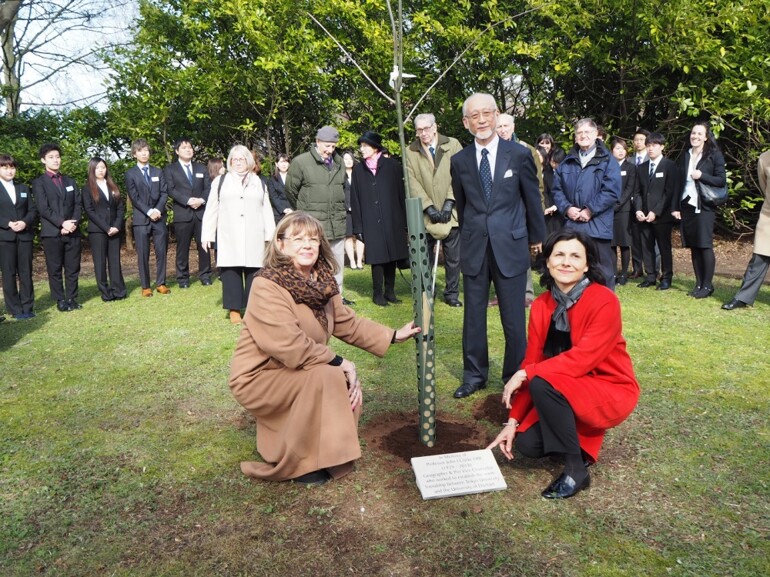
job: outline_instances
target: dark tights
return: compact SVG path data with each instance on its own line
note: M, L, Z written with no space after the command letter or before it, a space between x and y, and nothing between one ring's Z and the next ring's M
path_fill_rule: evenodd
M713 288L713 278L715 270L715 256L713 248L691 248L691 258L695 275L695 287Z

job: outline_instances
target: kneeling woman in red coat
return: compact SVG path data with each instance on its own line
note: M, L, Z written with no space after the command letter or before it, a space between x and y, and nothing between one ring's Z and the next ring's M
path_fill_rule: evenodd
M533 302L529 324L529 337L526 355L521 367L504 387L503 402L510 410L509 421L488 449L498 446L508 459L512 459L513 442L523 455L534 458L559 454L564 456L565 470L541 494L546 498L566 498L589 486L591 480L586 466L597 459L605 431L625 421L637 404L639 389L622 332L620 303L614 293L603 285L596 248L591 239L578 232L565 230L550 235L543 250L547 267L540 284L550 289Z

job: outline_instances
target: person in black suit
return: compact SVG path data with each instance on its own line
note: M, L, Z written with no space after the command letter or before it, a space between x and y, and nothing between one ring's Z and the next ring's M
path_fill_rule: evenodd
M465 305L462 343L464 358L463 383L454 394L455 398L464 398L487 386L489 368L486 315L490 283L494 283L499 302L499 310L505 338L505 352L502 377L506 383L520 366L526 348L525 309L526 278L530 265L530 252L539 254L545 235L545 226L535 163L529 150L520 144L500 139L496 132L499 114L493 95L478 93L469 97L463 104L463 124L475 138L474 143L451 157L452 186L456 203L461 241L460 264L463 275Z
M207 168L200 164L192 162L194 153L192 142L187 138L181 138L173 144L179 161L167 165L163 171L168 190L168 194L173 200L173 224L177 242L176 261L176 270L178 286L182 289L189 287L189 252L191 241L195 238L198 255L198 275L202 285L207 286L211 285L211 257L202 245L201 236L202 220L210 190L211 182Z
M166 205L168 194L166 182L161 169L149 165L151 151L146 140L139 138L132 143L132 155L137 161L137 165L129 169L125 175L126 188L133 205L133 229L138 261L139 273L143 297L151 297L153 293L151 288L149 265L149 247L151 238L155 248L156 264L156 291L166 295L171 292L166 285L166 266L167 244Z
M621 265L616 275L616 284L625 285L627 281L631 256L631 247L632 241L631 224L632 200L637 190L638 183L636 166L627 157L627 145L626 140L615 135L609 142L610 152L620 165L622 183L620 199L616 202L613 229L613 241L611 245L614 251L620 250Z
M293 212L285 193L285 185L290 165L290 160L288 155L284 153L279 153L275 162L275 169L272 175L268 179L267 184L270 201L274 214L276 224L287 214Z
M101 157L94 157L89 160L88 179L82 190L83 207L89 219L87 231L93 259L95 276L102 300L107 302L126 298L127 292L122 272L120 257L120 234L123 227L125 212L125 203L117 186L111 178L106 162Z
M32 182L32 192L38 207L42 224L40 236L44 251L51 295L56 302L59 311L68 312L83 307L77 302L81 252L81 236L79 226L82 214L80 193L74 179L60 174L61 156L59 145L47 142L40 147L39 156L46 170L45 174L41 175Z
M708 298L714 291L713 278L715 271L715 255L713 247L714 226L716 215L716 208L701 200L701 186L722 187L727 186L725 159L708 124L702 120L694 124L689 137L691 148L687 149L678 161L679 181L679 192L674 196L673 213L676 219L681 220L681 233L683 246L690 249L695 278L695 287L688 295L698 299Z
M634 209L636 219L640 226L645 278L638 286L643 288L656 286L657 273L655 245L660 253L661 270L661 282L657 290L666 290L670 288L673 274L673 262L671 236L674 220L671 211L671 207L677 188L677 170L674 162L664 157L665 137L660 133L655 132L646 137L648 160L638 166L639 193L634 196Z
M8 154L0 154L0 269L3 279L3 293L6 309L16 320L24 320L34 318L34 292L32 276L34 225L38 215L38 211L27 186L14 182L17 166L15 159Z

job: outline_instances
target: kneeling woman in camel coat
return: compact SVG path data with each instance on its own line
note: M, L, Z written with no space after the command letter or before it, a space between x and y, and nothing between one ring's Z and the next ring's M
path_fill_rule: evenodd
M257 449L265 462L243 462L240 469L250 477L278 481L293 479L300 483L318 484L351 472L354 461L361 456L357 428L362 402L361 386L354 363L335 354L328 346L332 335L345 342L382 357L391 344L403 342L421 331L412 321L397 331L358 316L343 304L334 276L337 266L320 221L300 211L288 215L281 220L266 251L264 267L254 279L241 333L232 362L230 384L233 395L257 420Z

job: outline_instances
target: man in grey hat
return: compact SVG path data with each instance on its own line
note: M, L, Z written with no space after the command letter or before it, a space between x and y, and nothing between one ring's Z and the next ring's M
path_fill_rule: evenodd
M334 127L324 126L316 133L316 140L309 151L298 156L291 163L286 180L285 187L286 197L293 208L311 214L323 224L325 235L329 241L340 270L335 277L342 294L344 263L344 243L346 228L346 214L344 188L345 171L341 157L336 152L336 147L339 140L339 133ZM342 297L345 305L354 303Z

